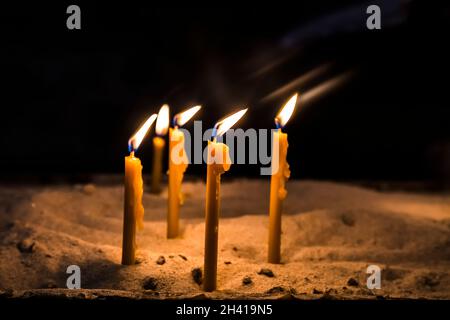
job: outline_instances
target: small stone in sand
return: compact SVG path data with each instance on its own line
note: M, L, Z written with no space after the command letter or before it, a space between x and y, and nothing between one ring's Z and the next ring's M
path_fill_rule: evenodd
M352 227L355 225L355 219L353 215L351 213L347 212L347 213L342 214L341 219L342 223L347 226Z
M194 281L199 285L203 284L202 283L202 272L201 268L197 267L197 268L192 269L191 273Z
M280 286L275 286L265 292L268 294L284 293L286 290L286 289Z
M52 280L51 280L47 281L47 282L44 287L45 288L53 289L58 287L56 283Z
M323 294L323 291L319 290L315 288L314 288L312 293L315 294Z
M34 252L35 248L35 241L34 241L30 239L25 239L21 241L17 244L17 246L18 250L23 253L30 253Z
M84 185L82 190L86 195L90 195L94 194L94 193L96 189L94 185L92 184L88 184Z
M143 281L143 285L142 285L145 290L155 290L157 287L157 279L153 277L146 277Z
M135 260L135 264L141 264L144 260L144 258L142 257L136 257Z
M156 262L158 265L162 265L165 264L166 261L164 256L160 256L157 260Z
M183 255L179 254L179 257L186 261L189 260Z
M431 288L436 286L440 284L439 276L435 273L431 273L417 277L416 278L416 283L417 287L422 288Z
M359 282L355 279L353 278L349 278L347 282L347 285L350 286L355 286L353 287L359 286Z
M260 275L264 275L268 277L274 277L274 274L271 269L266 268L262 268L258 273Z
M173 255L169 255L169 258L174 258L174 256Z
M231 261L225 261L224 264L226 265L230 265L231 263Z
M250 278L252 277L246 276L245 276L242 281L243 285L249 285L253 283L252 279Z
M0 288L0 297L3 297L8 298L13 296L13 290L9 288L8 289L2 290Z

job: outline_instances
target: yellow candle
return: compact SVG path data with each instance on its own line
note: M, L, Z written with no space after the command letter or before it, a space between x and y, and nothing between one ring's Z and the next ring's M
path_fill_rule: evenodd
M154 193L161 193L161 187L162 167L163 153L165 145L165 140L161 137L153 137L153 158L152 169L151 192Z
M268 258L268 262L277 264L281 262L281 253L282 213L282 208L283 202L287 195L285 184L290 175L289 165L287 162L288 138L287 134L282 132L281 129L287 122L292 114L297 100L297 94L295 94L285 105L275 119L276 123L279 128L274 134L273 141L274 146L272 156L272 170L270 190L269 232Z
M167 238L176 238L179 234L179 216L180 206L183 201L183 197L181 189L184 173L188 166L188 160L184 146L184 133L177 128L186 123L202 106L196 106L174 116L174 122L175 128L169 128L169 160L168 183L168 203L167 226Z
M134 156L134 152L131 152L130 156L125 157L125 192L124 213L123 236L122 265L131 265L135 263L136 239L136 229L138 226L142 229L142 221L144 213L144 209L142 205L143 184L142 177L142 167L140 159L139 159Z
M151 187L150 191L153 193L161 193L161 182L162 174L163 166L162 168L163 153L165 145L165 141L163 137L165 136L168 130L169 124L169 105L163 105L159 111L155 129L157 136L153 140L153 159L152 174Z
M130 156L125 157L125 175L124 184L125 188L124 199L124 216L123 231L122 254L122 264L127 265L131 265L135 263L136 242L136 229L142 229L143 225L144 209L142 205L143 186L141 161L135 156L135 152L158 115L153 114L136 133L129 141Z
M204 277L203 284L204 291L212 291L216 289L217 283L218 237L219 218L220 208L220 182L221 176L224 172L228 171L231 165L231 161L229 154L228 146L222 143L217 143L214 137L214 141L208 142L207 176L206 193L205 231ZM244 109L218 122L215 127L216 132L216 136L221 136L239 120L248 109Z
M274 134L273 141L278 144L278 152L272 155L272 164L275 160L278 164L278 168L273 167L272 172L270 188L270 202L269 225L269 246L268 263L280 263L281 233L281 222L282 204L287 195L287 191L285 188L285 183L290 175L289 165L286 160L288 145L287 134L281 132L281 128Z
M168 204L167 227L167 238L176 238L179 234L179 212L182 201L181 187L184 173L188 166L187 159L184 148L184 134L176 128L174 129L170 128L169 134L170 138L169 145L169 173ZM176 155L174 153L178 151Z

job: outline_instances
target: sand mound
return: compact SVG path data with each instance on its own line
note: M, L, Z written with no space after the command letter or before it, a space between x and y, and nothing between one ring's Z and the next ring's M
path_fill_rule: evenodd
M266 263L268 195L269 187L268 182L255 180L238 180L224 183L222 189L222 217L220 222L219 257L219 291L211 295L218 297L238 297L244 295L256 297L286 294L310 296L314 297L321 294L356 297L378 294L403 297L450 297L450 277L448 272L450 264L450 201L448 196L398 193L382 193L358 187L333 183L306 181L289 181L283 221L283 265L271 265ZM185 183L186 202L182 210L183 233L180 239L166 240L165 235L166 195L144 194L145 228L138 236L140 264L128 267L120 265L122 224L122 186L66 186L39 188L33 187L0 188L0 289L10 288L16 291L41 288L65 288L67 266L75 264L82 268L82 288L122 290L157 294L161 297L190 296L203 293L192 277L192 269L203 266L204 206L205 185L201 182ZM375 292L365 289L366 267L370 264L379 264L383 269L383 288ZM257 273L263 268L270 268L276 276L269 277ZM359 285L348 287L348 278L354 278ZM155 263L161 255L165 257L163 265ZM152 282L151 289L145 288L149 278ZM250 283L243 284L244 277L251 278Z

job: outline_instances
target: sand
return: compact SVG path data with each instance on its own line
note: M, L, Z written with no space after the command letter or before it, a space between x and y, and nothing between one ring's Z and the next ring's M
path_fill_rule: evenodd
M268 218L268 182L261 180L225 180L222 186L222 210L219 233L218 291L205 294L192 275L192 270L203 266L204 226L204 183L200 181L184 183L185 203L182 209L182 234L179 239L167 240L165 219L167 194L155 195L144 193L145 227L138 235L138 264L131 266L121 266L121 258L123 190L121 185L102 185L16 186L0 187L0 297L58 296L94 299L101 297L124 297L133 299L200 298L282 298L305 299L329 298L346 299L414 298L450 299L450 198L448 194L425 194L394 192L381 192L345 184L311 181L289 181L283 221L282 250L283 264L275 265L266 263ZM382 269L382 289L368 289L366 285L366 267L373 263ZM77 264L81 269L81 290L66 290L66 267ZM273 277L258 273L263 267L273 271Z

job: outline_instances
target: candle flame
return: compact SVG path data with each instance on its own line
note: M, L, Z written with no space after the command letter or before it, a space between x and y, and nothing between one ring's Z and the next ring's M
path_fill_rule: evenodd
M216 123L215 127L214 127L217 131L215 136L221 136L228 130L246 113L248 109L247 108L242 110L241 110L223 119Z
M188 122L201 108L201 106L199 105L186 110L184 112L176 114L174 118L175 125L180 126L181 126Z
M129 140L128 142L129 150L130 152L134 151L138 149L142 141L154 122L157 117L157 114L152 114L140 128Z
M294 109L296 105L298 94L296 94L298 93L294 94L282 108L278 114L275 119L275 122L282 127L284 127L290 118L293 113Z
M165 103L160 109L158 114L158 118L157 118L155 131L158 136L163 136L167 133L169 125L169 106Z

